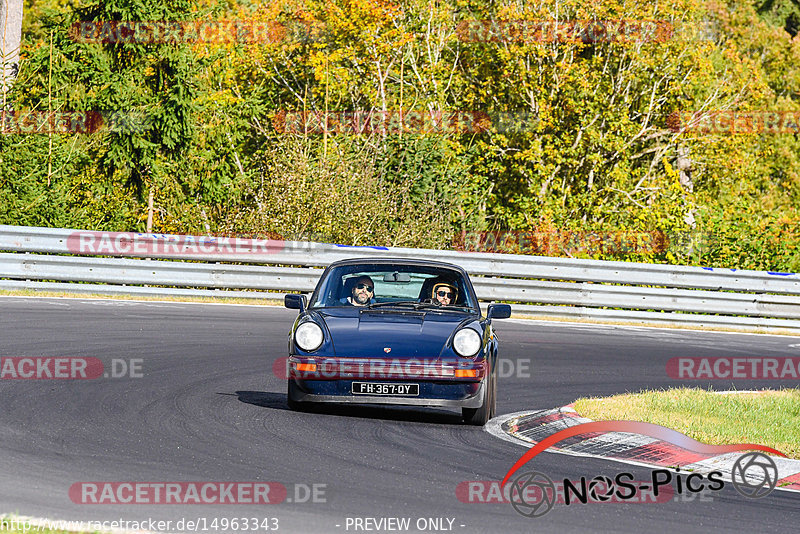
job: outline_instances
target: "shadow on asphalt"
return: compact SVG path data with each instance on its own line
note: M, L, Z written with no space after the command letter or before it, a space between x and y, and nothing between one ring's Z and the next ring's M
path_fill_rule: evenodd
M327 415L396 421L419 422L452 425L463 425L461 414L455 411L449 411L439 408L419 408L403 406L348 405L326 404L315 404L305 408L303 412ZM270 409L289 411L286 401L286 393L255 391L236 391L235 394L240 402ZM219 393L223 395L232 395L227 393Z

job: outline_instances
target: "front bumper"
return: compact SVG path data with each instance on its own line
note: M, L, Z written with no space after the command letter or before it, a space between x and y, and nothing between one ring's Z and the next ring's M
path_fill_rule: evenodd
M413 382L419 384L420 391L418 396L372 396L352 393L352 380L331 380L321 381L297 380L289 378L294 381L297 387L290 391L291 400L299 402L372 404L462 408L478 408L483 405L484 395L484 382Z
M446 360L405 358L306 357L293 355L288 358L288 379L293 382L294 388L289 388L294 402L344 403L477 408L483 404L486 363L483 359L477 361L466 359ZM414 396L353 394L353 382L419 384L419 394Z

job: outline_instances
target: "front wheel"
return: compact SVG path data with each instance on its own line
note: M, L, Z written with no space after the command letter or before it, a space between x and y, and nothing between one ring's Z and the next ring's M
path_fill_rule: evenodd
M481 426L485 425L491 418L495 416L496 410L496 375L493 371L486 380L486 386L484 394L484 401L481 407L477 408L462 408L462 418L466 424Z
M288 380L287 393L287 404L290 410L295 411L304 411L306 407L305 407L303 403L293 400L297 387L293 380Z

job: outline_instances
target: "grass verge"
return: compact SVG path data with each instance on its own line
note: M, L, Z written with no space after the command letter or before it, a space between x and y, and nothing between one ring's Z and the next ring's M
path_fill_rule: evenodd
M696 440L708 444L756 443L773 447L791 458L800 459L800 388L721 394L697 388L678 388L672 389L619 395L603 398L580 398L575 403L575 410L583 416L595 420L630 420L648 422L675 429Z

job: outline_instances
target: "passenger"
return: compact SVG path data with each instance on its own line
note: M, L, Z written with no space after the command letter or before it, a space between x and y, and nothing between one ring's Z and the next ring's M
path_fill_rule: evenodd
M368 276L364 275L359 277L352 289L351 296L341 300L343 301L341 302L355 306L365 306L374 301L374 281Z
M455 304L457 297L457 290L453 285L446 283L438 283L433 287L432 296L432 302L447 306Z

